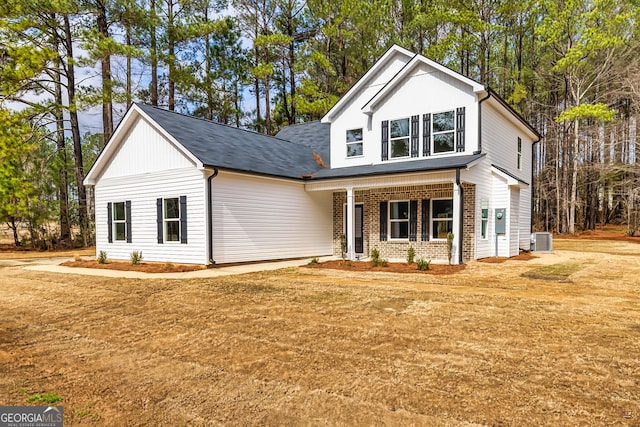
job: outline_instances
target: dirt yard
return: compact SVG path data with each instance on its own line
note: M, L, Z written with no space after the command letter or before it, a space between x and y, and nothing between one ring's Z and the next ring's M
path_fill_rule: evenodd
M65 425L456 425L640 425L640 245L626 242L554 240L555 253L526 261L511 260L500 263L470 263L463 271L448 275L401 274L302 268L201 280L130 280L41 273L13 267L0 268L0 406L59 400L65 411Z

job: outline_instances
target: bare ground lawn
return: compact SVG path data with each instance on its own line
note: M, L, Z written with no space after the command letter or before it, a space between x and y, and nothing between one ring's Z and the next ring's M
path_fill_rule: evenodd
M500 263L471 263L458 273L447 275L402 274L303 268L199 280L133 280L42 273L13 267L0 268L0 405L23 405L36 393L56 393L65 409L65 425L593 425L640 425L640 245L624 242L554 240L555 253L526 261L510 260Z

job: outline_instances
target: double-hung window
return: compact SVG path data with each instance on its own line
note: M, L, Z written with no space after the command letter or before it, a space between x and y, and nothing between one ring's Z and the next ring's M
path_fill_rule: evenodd
M522 169L522 140L519 136L517 139L517 169L520 170Z
M482 200L481 203L481 238L483 239L487 239L488 229L488 222L489 216L488 201L486 200Z
M438 153L453 152L455 148L455 111L454 110L432 114L432 126L433 148L433 153L436 154Z
M440 200L432 200L432 234L435 239L447 239L447 234L453 231L453 199L442 199Z
M389 209L390 213L389 218L390 239L409 239L409 201L393 201L389 203Z
M166 198L164 201L164 219L165 241L171 242L180 240L180 207L178 198Z
M361 127L358 129L346 130L347 157L355 157L363 155L363 131Z
M409 157L410 139L410 122L408 117L403 119L395 120L390 121L390 158L396 158Z
M113 230L113 234L116 241L126 241L126 217L125 202L116 202L112 204L113 208L113 218L112 222Z

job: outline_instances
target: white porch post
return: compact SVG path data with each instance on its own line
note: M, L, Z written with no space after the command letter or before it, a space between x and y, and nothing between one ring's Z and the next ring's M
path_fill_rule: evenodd
M355 239L354 228L354 200L353 187L348 187L347 190L347 254L347 258L351 260L355 259L354 246Z
M460 186L454 179L453 186L453 217L452 232L454 236L453 241L452 255L451 264L460 264L462 260L459 260L459 248L461 243L460 228L460 222L461 218L460 211L462 207L461 205L460 190Z

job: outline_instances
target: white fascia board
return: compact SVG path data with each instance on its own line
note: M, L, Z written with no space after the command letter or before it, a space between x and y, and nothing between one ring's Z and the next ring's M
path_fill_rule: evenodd
M506 181L507 186L512 187L514 186L523 188L527 188L529 186L524 183L513 177L507 174L493 166L491 166L491 172L496 175L500 177Z
M91 168L85 177L83 184L86 186L94 186L96 183L104 168L108 165L111 158L116 152L129 130L135 123L137 118L141 117L145 119L186 157L199 169L204 169L202 162L198 159L188 150L139 108L136 104L132 104L120 123Z
M420 64L424 64L434 69L460 81L471 87L474 92L479 95L486 92L485 86L454 71L419 54L414 56L410 62L397 74L372 98L362 107L361 111L366 114L372 114L377 104L383 100L398 84L410 76L410 73Z
M322 123L331 123L334 117L350 99L353 95L357 93L370 79L373 76L382 68L386 66L388 61L394 54L399 53L410 58L416 55L406 49L394 44L385 53L347 92L325 115L321 120Z

